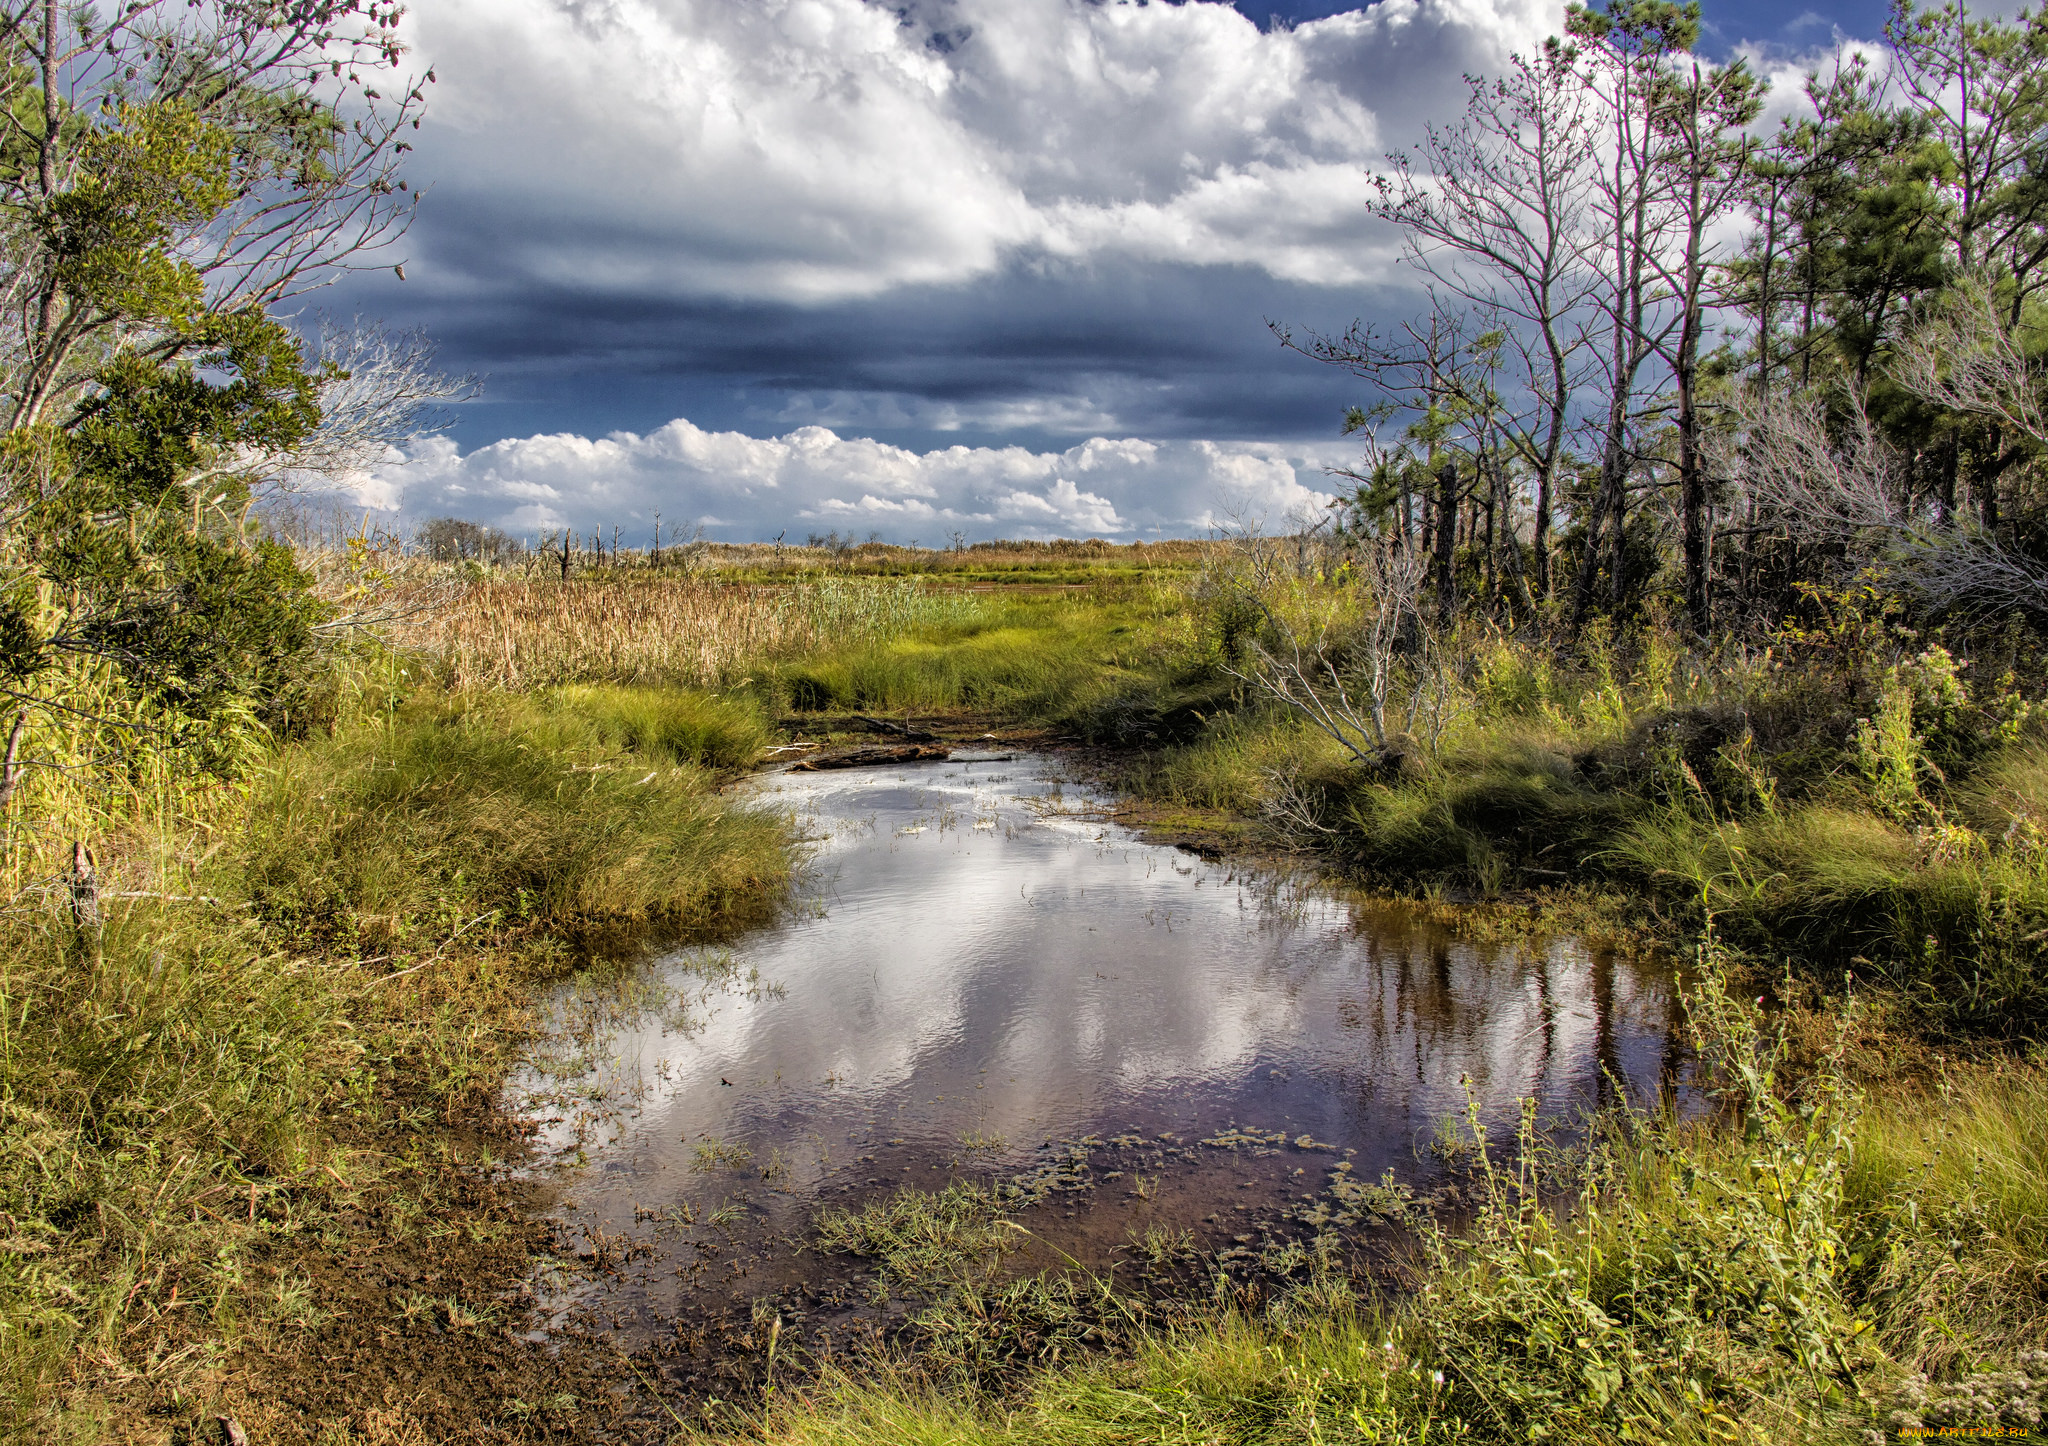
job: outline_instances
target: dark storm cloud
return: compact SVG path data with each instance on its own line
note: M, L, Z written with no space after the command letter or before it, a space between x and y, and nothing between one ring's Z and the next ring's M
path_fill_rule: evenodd
M859 429L897 442L988 443L1029 435L1045 439L1102 433L1166 437L1330 437L1357 387L1341 374L1280 350L1264 320L1340 328L1376 297L1284 283L1245 268L1198 268L1118 263L1075 274L1010 273L969 287L913 288L881 298L821 307L687 298L649 301L576 291L510 290L482 304L461 294L414 302L409 313L435 337L449 369L484 373L486 404L467 410L455 435L468 445L519 432L643 430L682 415L707 426L747 429L810 422ZM338 298L369 313L399 284L377 276Z
M370 489L383 499L542 523L595 502L658 506L664 466L681 466L722 525L743 532L796 512L927 526L944 519L1139 530L1211 517L1232 489L1292 507L1345 450L1334 440L1350 380L1278 349L1264 320L1325 328L1414 308L1394 238L1370 216L1372 167L1462 105L1464 79L1557 28L1562 9L1546 0L1385 0L1365 11L1283 0L1253 18L1220 4L1149 5L1107 0L421 0L412 38L442 79L411 175L430 189L405 249L409 280L366 274L329 297L331 308L428 328L451 369L484 373L488 388L428 466L393 472ZM839 443L863 436L894 447L866 493L855 480L834 496L816 459L854 460ZM1150 438L1165 450L1082 449L1087 438ZM914 459L971 450L943 466Z

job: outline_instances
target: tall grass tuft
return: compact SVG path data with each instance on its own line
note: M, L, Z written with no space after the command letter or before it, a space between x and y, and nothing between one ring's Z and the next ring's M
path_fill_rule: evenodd
M1987 1341L2010 1353L2048 1346L2048 1106L2048 1076L2038 1067L2006 1062L1950 1067L1926 1087L1895 1091L1873 1101L1859 1121L1854 1160L1846 1180L1847 1197L1860 1214L1858 1229L1864 1287L1878 1308L1882 1343L1895 1359L1919 1371L1944 1376L1974 1364Z
M556 697L432 698L290 754L261 781L251 801L249 835L241 867L247 893L261 917L330 944L386 950L426 929L450 932L482 917L497 923L561 926L587 920L686 919L717 911L732 899L776 890L787 869L781 820L729 806L707 792L700 764L731 766L752 756L761 738L759 722L735 707L599 688Z

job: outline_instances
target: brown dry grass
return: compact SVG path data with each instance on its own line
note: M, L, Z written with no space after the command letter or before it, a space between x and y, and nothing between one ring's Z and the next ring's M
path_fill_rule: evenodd
M1123 545L1094 540L985 543L943 552L875 543L838 549L752 544L704 544L667 551L658 570L645 551L575 555L566 581L550 557L530 553L502 567L432 563L421 556L354 544L346 550L306 549L300 557L340 613L373 623L388 639L436 657L449 687L519 690L578 682L707 686L734 683L751 665L881 642L919 628L989 621L968 588L993 579L1000 591L1069 590L1151 569L1170 571L1198 564L1219 544L1186 540Z
M1095 540L1006 540L978 543L964 549L927 549L877 542L827 547L766 543L697 543L663 549L658 563L649 548L572 550L569 571L571 580L615 579L625 574L710 577L740 575L752 580L796 579L826 573L872 576L924 575L937 577L1040 572L1070 577L1118 571L1189 568L1200 565L1229 543L1214 540L1180 539L1122 544ZM559 554L535 550L515 555L502 564L503 575L561 581ZM415 553L402 561L403 569L432 567Z
M401 583L392 590L392 606L405 619L394 631L398 639L437 655L453 688L491 687L515 690L579 681L712 685L748 659L782 653L811 641L802 616L769 588L649 578L628 587L491 580L453 585L428 580Z
M1226 543L1195 538L1117 544L1098 539L1060 541L1004 540L977 543L964 549L922 549L883 543L867 543L838 550L765 544L712 544L702 551L708 567L760 571L776 569L814 571L824 566L864 571L897 570L937 575L1056 568L1170 568L1200 565ZM647 563L646 555L627 552L626 561Z
M880 641L917 627L972 623L980 618L981 603L956 591L931 587L915 579L814 578L799 585L728 583L706 578L642 574L629 580L533 581L437 576L422 571L395 578L379 602L398 618L393 638L436 656L448 687L519 690L578 682L710 686L736 681L744 669L759 662Z

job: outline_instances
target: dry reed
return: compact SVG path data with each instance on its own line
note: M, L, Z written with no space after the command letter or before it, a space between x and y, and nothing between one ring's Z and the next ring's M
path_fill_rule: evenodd
M867 581L828 577L785 586L730 584L705 579L644 577L626 581L394 580L387 603L401 619L395 637L438 657L453 688L527 689L581 681L706 686L732 681L754 662L878 642L916 627L973 622L980 614L978 600L911 580Z

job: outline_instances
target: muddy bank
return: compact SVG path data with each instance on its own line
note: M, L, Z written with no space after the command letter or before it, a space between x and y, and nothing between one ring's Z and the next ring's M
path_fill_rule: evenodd
M220 1372L225 1387L208 1414L232 1417L252 1443L363 1443L368 1446L548 1439L568 1442L614 1440L633 1414L619 1388L623 1370L615 1351L568 1336L544 1342L532 1336L534 1281L557 1267L546 1188L475 1165L450 1162L390 1180L407 1198L403 1210L375 1209L336 1221L326 1239L281 1238L256 1269L308 1292L314 1323L281 1339L246 1341ZM164 1401L165 1415L184 1418L188 1403Z

